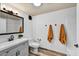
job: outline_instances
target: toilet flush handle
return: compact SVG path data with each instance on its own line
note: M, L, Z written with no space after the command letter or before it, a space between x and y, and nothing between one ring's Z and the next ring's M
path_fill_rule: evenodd
M41 38L38 38L38 41L41 41Z

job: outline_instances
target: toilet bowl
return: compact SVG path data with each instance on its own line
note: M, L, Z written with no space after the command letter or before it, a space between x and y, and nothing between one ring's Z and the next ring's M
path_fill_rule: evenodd
M38 47L39 49L40 44L36 42L33 42L28 45L33 48L32 51L34 52L38 52Z
M34 52L38 52L38 48L40 47L40 43L36 41L30 40L29 42L29 46L33 48L32 51Z

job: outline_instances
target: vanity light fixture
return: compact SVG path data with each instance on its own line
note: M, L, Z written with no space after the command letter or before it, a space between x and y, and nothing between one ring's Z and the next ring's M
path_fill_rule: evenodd
M33 3L34 6L38 7L42 5L42 3Z

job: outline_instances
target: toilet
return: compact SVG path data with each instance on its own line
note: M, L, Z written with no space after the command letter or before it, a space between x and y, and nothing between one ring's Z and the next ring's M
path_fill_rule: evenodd
M33 48L32 51L34 52L38 52L38 47L39 49L40 44L36 42L33 42L28 45Z
M34 52L38 52L38 47L39 49L40 45L39 41L31 40L29 42L29 46L33 48L32 51Z

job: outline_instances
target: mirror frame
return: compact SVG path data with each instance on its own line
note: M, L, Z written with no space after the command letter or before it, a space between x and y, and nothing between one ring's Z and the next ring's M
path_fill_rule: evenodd
M15 34L24 33L24 18L19 16L10 14L2 10L0 10L0 12L4 12L3 13L11 15L15 17L21 18L22 22L23 32L18 32L20 31L16 32L6 33L0 33L0 35L4 35Z

